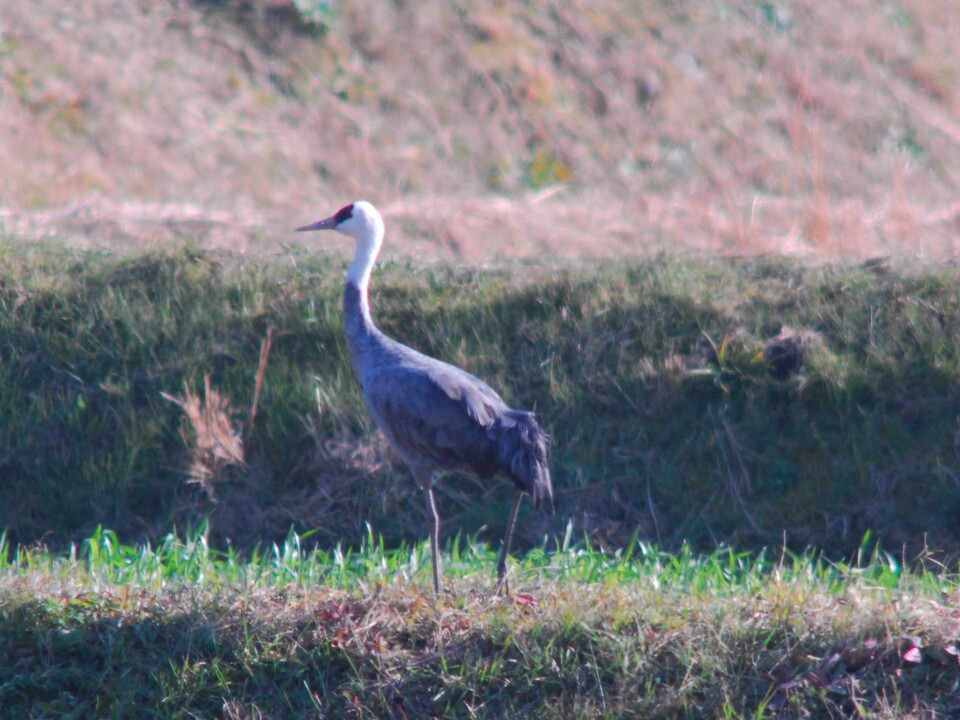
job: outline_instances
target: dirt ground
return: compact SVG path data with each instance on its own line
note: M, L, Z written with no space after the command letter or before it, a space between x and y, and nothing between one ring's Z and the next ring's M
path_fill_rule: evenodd
M380 205L388 221L388 253L482 264L512 258L577 259L673 249L731 254L782 253L803 257L860 259L888 254L955 260L960 249L960 19L952 0L802 0L774 2L510 2L484 0L466 5L436 1L364 4L274 0L165 0L131 3L83 0L65 5L6 0L0 23L0 227L23 242L47 237L81 247L109 247L125 253L180 241L240 252L281 252L295 242L320 251L341 246L336 237L297 237L290 230L362 197Z

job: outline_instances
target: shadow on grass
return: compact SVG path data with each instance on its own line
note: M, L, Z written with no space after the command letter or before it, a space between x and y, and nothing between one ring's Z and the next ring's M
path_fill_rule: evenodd
M0 717L489 717L586 717L636 715L655 719L695 713L701 717L755 716L769 710L795 716L855 717L863 709L894 711L917 708L948 712L959 709L954 699L960 677L955 650L932 637L922 649L920 639L884 637L880 625L872 635L837 633L819 637L765 613L744 624L713 626L694 611L683 625L663 609L614 606L615 615L634 619L618 623L592 607L579 619L544 608L531 614L530 606L464 604L442 600L432 604L416 593L380 599L335 593L307 598L278 589L257 599L242 596L205 598L186 589L156 596L122 597L109 592L44 599L22 598L3 603L0 630Z
M411 345L473 371L501 390L510 404L534 409L551 436L558 513L548 518L522 509L516 546L534 546L572 526L574 535L617 547L637 536L672 551L687 542L698 548L818 547L833 558L849 557L867 531L909 558L923 551L960 552L960 424L960 280L952 267L813 267L782 260L689 260L660 256L625 264L542 271L532 279L519 272L434 269L428 273L390 263L379 272L374 289L375 315L384 329ZM42 541L59 549L90 535L97 525L113 527L126 542L156 542L174 527L190 527L209 516L211 544L245 550L284 538L291 527L325 545L359 546L370 522L390 545L422 539L425 524L416 486L372 426L344 352L340 308L342 269L328 260L306 257L248 264L186 250L128 259L92 253L68 257L6 248L0 258L0 303L14 311L0 314L0 474L0 522L12 545ZM250 405L265 328L275 337L255 423L237 471L223 474L213 504L188 479L190 450L181 436L181 408L162 398L210 384L242 416ZM495 543L502 533L510 487L451 477L440 484L443 527ZM802 339L804 352L795 350L788 366L772 365L764 350L778 337Z

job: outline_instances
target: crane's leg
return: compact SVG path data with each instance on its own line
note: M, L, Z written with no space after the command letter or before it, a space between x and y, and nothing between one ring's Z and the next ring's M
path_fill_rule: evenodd
M434 590L436 595L440 594L438 548L439 542L440 520L436 505L432 482L429 482L423 485L423 489L425 495L428 518L431 524L430 533L430 540L432 555L432 566Z
M509 554L513 534L515 525L517 512L522 498L522 492L516 488L507 520L507 524L502 549L497 568L498 580L497 591L509 595L509 585L507 577L507 558Z

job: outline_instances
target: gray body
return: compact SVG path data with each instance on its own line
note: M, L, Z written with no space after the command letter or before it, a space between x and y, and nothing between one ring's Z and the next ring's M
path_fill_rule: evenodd
M470 473L484 479L499 475L513 481L518 489L532 496L538 508L544 498L552 498L551 481L547 464L548 449L546 436L537 424L532 413L509 408L494 390L470 373L425 355L390 338L376 328L366 313L360 288L349 282L344 287L344 323L349 355L371 415L422 485L431 482L435 471L454 471Z

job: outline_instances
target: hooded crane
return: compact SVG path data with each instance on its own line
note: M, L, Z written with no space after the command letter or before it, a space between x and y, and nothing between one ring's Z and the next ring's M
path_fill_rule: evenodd
M355 256L347 271L343 296L345 333L349 355L369 410L378 426L406 463L424 493L430 528L434 592L439 593L438 549L440 522L434 495L434 478L438 472L453 471L473 474L483 479L499 476L510 479L515 486L497 569L499 590L509 592L506 576L506 565L518 509L523 493L531 495L537 509L545 498L552 502L552 486L548 463L548 439L531 412L509 408L494 390L469 372L427 356L388 337L375 326L370 313L368 283L384 237L384 223L378 211L368 202L358 201L344 207L331 216L296 231L335 230L356 240Z

